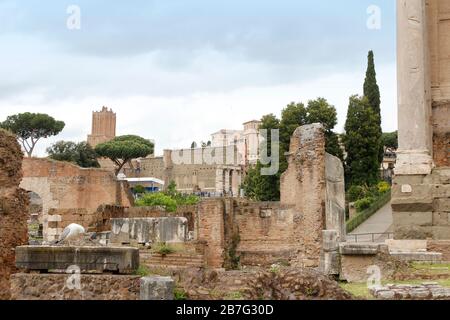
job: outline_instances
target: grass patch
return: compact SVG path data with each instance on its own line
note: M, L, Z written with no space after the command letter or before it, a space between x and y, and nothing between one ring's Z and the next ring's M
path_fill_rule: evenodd
M177 252L178 250L175 246L164 243L158 243L160 244L156 244L152 249L153 252L156 253L163 255L167 255L172 254Z
M433 271L437 270L442 271L449 271L450 273L450 264L448 263L444 264L438 263L420 263L414 262L410 264L413 269L420 270Z
M174 293L174 299L178 301L184 301L188 299L187 293L181 288L175 288Z
M226 295L224 299L225 300L243 300L244 298L242 292L237 291L235 292L231 292Z
M148 267L141 265L140 265L138 269L135 271L134 275L137 275L143 277L149 276L151 273L151 272Z

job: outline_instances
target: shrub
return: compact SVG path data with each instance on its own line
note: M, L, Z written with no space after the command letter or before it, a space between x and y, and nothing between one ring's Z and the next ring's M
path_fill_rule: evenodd
M379 183L378 182L377 188L378 186L378 191L380 194L384 194L390 191L391 189L390 185L388 185L390 184L384 181L383 181Z
M358 213L359 212L363 211L369 208L374 202L375 201L373 197L366 197L355 202L355 207Z
M350 202L354 202L363 198L366 196L366 191L364 187L360 186L351 186L349 190L348 191L348 198Z
M173 247L165 243L159 243L161 244L157 244L153 249L154 252L162 255L166 255L171 254L176 252L176 249Z
M137 194L144 194L146 191L145 187L141 185L136 185L133 189L134 193Z
M149 206L159 206L163 207L166 211L171 212L175 212L177 209L177 202L169 196L164 194L165 193L148 193L144 195L140 198L141 199L136 200L136 206L140 207Z

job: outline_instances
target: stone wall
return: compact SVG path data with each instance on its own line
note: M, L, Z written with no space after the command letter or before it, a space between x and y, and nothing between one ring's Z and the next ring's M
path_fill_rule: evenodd
M48 216L50 209L70 209L66 211L72 215L74 208L82 208L89 214L94 213L100 205L104 204L130 206L132 202L131 196L128 191L128 186L121 182L118 183L113 173L107 170L99 169L85 169L66 162L60 162L47 159L29 158L24 159L23 166L24 177L20 185L25 190L34 192L40 196L43 202L44 235L44 239L50 241L56 239L58 235L56 230L48 228ZM60 218L64 221L64 215Z
M437 240L443 240L450 239L450 169L444 168L435 168L431 174L426 176L397 176L394 181L392 193L393 198L392 203L395 232L395 239L425 239L429 238Z
M11 273L16 272L15 263L15 247L26 244L28 240L27 231L28 208L29 202L27 193L18 187L22 176L22 172L21 167L23 154L19 145L15 137L0 129L0 300L10 299L10 285L9 280Z
M297 247L297 255L293 264L304 267L319 267L322 255L323 239L322 230L332 230L336 231L338 239L345 239L344 220L345 206L344 175L342 163L336 158L326 154L325 149L325 137L323 127L320 123L300 127L295 131L291 139L290 150L288 157L288 168L281 178L281 204L294 206L292 229L293 241Z
M139 300L140 284L139 286L140 276L95 275L80 275L80 290L72 287L71 275L63 274L27 274L19 273L12 276L11 281L11 286L12 300L108 300Z

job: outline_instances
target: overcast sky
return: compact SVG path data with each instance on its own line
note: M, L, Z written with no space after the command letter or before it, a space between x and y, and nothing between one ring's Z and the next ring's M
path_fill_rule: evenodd
M66 129L57 137L40 142L37 155L45 156L45 148L57 140L85 140L91 128L91 112L106 105L118 113L117 134L137 134L156 141L157 155L165 148L189 147L192 141L208 140L210 134L221 129L241 129L243 122L259 118L268 112L280 115L282 108L292 101L303 102L321 96L329 100L338 109L339 121L336 131L343 132L349 95L362 93L368 50L374 50L382 101L383 127L385 131L397 130L396 96L395 0L318 0L314 1L292 0L153 0L113 1L100 0L18 1L0 0L0 122L11 114L25 111L46 113L66 122ZM381 29L374 30L367 27L368 9L372 4L381 8ZM80 29L69 29L66 24L70 16L67 12L69 5L77 5L81 11Z

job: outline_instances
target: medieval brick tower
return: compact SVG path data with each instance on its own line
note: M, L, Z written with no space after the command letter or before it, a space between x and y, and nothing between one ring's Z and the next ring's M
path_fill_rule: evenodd
M112 140L116 135L116 114L110 109L103 107L101 111L97 112L93 112L92 123L92 130L90 136L89 134L87 142L93 147L97 146L98 144L106 142Z

